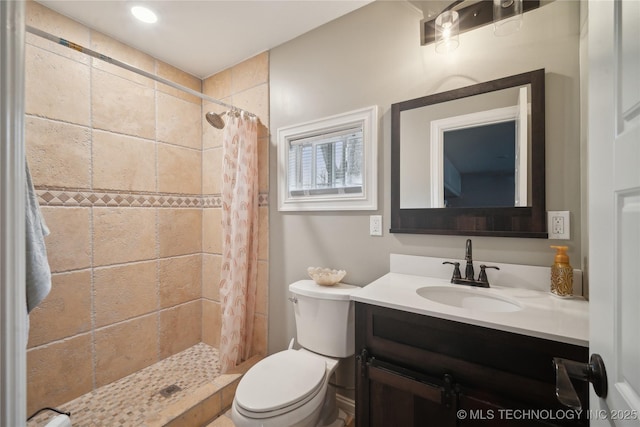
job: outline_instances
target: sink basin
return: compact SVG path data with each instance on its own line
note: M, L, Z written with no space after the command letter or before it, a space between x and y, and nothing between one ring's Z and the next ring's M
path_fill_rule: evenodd
M433 286L431 287L423 287L416 290L416 293L423 298L427 299L434 302L460 308L489 312L512 312L522 310L521 306L517 301L504 297L489 293L487 289L481 288L473 288L446 286Z

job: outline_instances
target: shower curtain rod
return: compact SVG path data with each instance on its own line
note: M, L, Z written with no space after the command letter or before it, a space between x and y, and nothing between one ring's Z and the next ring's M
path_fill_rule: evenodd
M190 88L183 86L171 81L145 71L82 46L33 27L26 25L25 28L27 32L49 40L53 42L66 47L86 54L90 56L120 67L135 73L172 87L200 98L227 108L233 111L240 111L254 117L258 116L248 111L203 94Z

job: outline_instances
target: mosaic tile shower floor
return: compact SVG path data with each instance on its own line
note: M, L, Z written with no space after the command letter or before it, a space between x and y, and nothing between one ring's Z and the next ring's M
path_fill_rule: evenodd
M72 423L74 427L110 427L114 426L139 427L144 425L149 416L183 399L195 390L211 382L220 375L217 349L200 342L192 347L108 385L102 387L58 407L58 409L71 412ZM30 421L27 427L42 427L56 415L51 412L44 412ZM161 390L174 384L182 389L166 397L160 394Z

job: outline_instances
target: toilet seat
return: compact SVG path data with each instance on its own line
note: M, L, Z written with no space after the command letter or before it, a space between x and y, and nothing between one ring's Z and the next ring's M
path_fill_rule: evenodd
M326 362L322 359L305 352L290 349L276 353L260 361L245 374L241 380L236 391L235 401L238 412L245 416L252 418L268 418L292 411L313 399L324 386L326 374Z

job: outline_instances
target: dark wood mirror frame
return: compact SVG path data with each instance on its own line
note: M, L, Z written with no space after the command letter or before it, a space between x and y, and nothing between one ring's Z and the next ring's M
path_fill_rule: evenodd
M392 132L391 141L391 233L492 236L505 237L547 238L545 200L545 70L540 69L449 91L392 104L391 109ZM509 88L531 84L531 206L525 207L469 208L444 208L400 209L400 152L401 146L400 123L400 115L403 111Z

